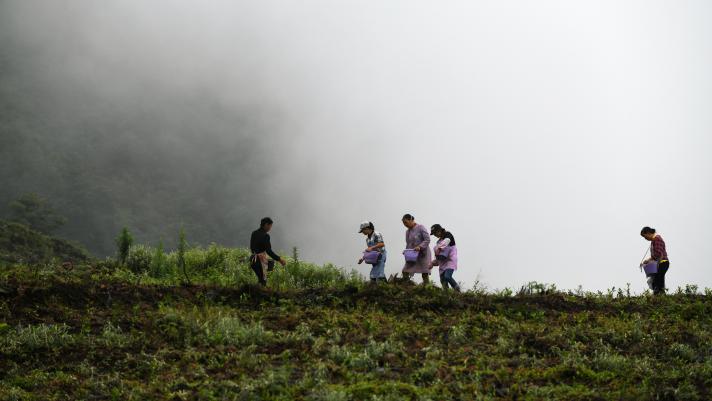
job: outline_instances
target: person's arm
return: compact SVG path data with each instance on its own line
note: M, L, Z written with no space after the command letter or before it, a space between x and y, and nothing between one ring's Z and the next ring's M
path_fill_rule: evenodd
M651 256L650 260L652 261L653 260L657 261L658 259L658 249L657 242L654 238L653 241L651 243Z
M450 238L446 238L444 239L438 243L437 247L441 249L446 247L449 246L450 242L451 242Z
M440 240L435 244L434 250L435 256L438 257L443 250L450 244L450 239L448 238L444 238L446 239Z
M257 247L256 240L256 236L255 232L253 232L250 237L250 249L253 254L256 253L255 251Z
M429 246L430 240L430 236L426 229L424 227L420 230L420 234L422 242L415 248L419 250L425 249Z
M273 251L271 245L271 241L270 237L267 233L265 236L265 243L266 253L274 260L282 262L282 258Z
M662 256L664 253L664 246L662 242L656 238L656 239L653 240L652 244L651 259L652 259L659 262L662 258Z
M371 251L385 247L385 243L384 243L382 235L377 235L376 238L377 243L374 245L367 248L367 251Z

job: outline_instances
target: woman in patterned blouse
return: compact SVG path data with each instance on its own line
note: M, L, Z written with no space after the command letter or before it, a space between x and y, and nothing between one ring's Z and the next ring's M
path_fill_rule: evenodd
M641 230L641 236L652 243L650 249L651 257L643 262L641 265L643 265L653 261L656 261L658 265L657 273L654 274L653 279L653 293L657 295L665 293L665 275L669 268L670 262L667 255L665 242L661 236L657 234L655 228L645 227Z

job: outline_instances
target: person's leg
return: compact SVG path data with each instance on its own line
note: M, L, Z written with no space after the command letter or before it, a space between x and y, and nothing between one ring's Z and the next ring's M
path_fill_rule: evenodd
M264 277L264 273L261 262L258 259L256 262L252 263L251 267L252 269L255 273L257 277L258 281L260 285L265 286L267 285L266 281Z
M429 284L429 273L422 273L422 278L424 286L425 285Z
M377 269L377 265L372 265L369 276L372 282L376 282L375 281L378 277Z
M446 289L450 287L452 287L454 290L459 291L459 287L457 283L452 277L454 270L450 269L446 269L441 275L441 282L444 282L443 288Z
M382 255L380 259L376 265L374 267L374 273L376 273L370 277L374 277L379 280L382 279L386 280L385 279L385 265L386 259L385 255Z
M458 283L457 282L453 277L454 270L452 269L447 269L446 272L445 277L447 281L450 285L456 292L460 292L460 288Z
M447 290L449 287L449 285L445 275L447 271L440 273L440 282L443 289L443 290Z
M656 295L659 293L659 274L657 273L653 275L653 280L652 284L653 288L653 294Z
M403 274L403 278L409 280L410 280L411 276L411 273L410 273L403 271L402 274Z
M663 262L665 263L660 263L658 267L658 271L656 275L657 285L656 289L658 294L663 294L666 292L665 283L665 275L669 267L669 262Z
M656 295L660 294L662 286L661 285L661 280L663 277L661 266L659 264L657 272L654 274L653 279L653 293Z

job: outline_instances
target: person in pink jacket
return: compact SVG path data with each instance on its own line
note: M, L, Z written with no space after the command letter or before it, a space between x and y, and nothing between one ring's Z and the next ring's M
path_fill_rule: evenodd
M452 277L454 272L457 268L458 260L456 243L453 235L438 224L434 224L431 228L430 234L435 236L439 239L434 247L435 258L432 262L433 266L439 266L440 281L443 289L447 290L450 285L457 292L461 291L459 284Z

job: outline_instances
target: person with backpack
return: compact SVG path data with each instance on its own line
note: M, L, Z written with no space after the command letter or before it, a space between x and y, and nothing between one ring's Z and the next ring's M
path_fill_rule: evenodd
M650 251L651 257L642 262L641 266L645 265L651 262L657 262L657 272L653 274L652 287L654 295L664 294L666 290L665 287L665 276L669 268L670 263L666 249L666 245L662 237L658 234L654 228L645 226L641 231L640 235L647 240L651 242Z
M461 291L459 284L452 277L454 272L457 268L457 260L458 262L456 242L453 235L438 224L434 224L431 228L430 235L436 236L438 240L434 248L435 259L433 261L433 266L439 266L440 281L443 289L446 290L451 286L457 293Z
M387 254L383 236L380 232L376 231L373 223L369 221L361 222L359 233L366 235L366 241L367 247L364 253L364 257L359 259L358 264L362 264L367 257L371 259L365 261L371 264L370 279L372 283L381 282L386 282L385 271L385 265Z
M263 286L267 286L266 277L266 272L270 270L273 264L275 260L285 267L286 261L272 250L270 237L268 233L272 228L273 224L273 220L268 217L261 219L260 228L252 232L250 241L251 257L250 261L252 270L256 273L259 284ZM274 260L268 261L268 256Z
M405 214L402 219L402 222L407 229L405 234L406 244L406 250L412 250L417 252L417 259L411 262L406 261L402 271L404 278L408 279L417 273L422 273L423 284L428 284L430 271L432 267L431 259L432 255L429 247L430 241L430 235L426 228L422 225L417 223L411 214Z

